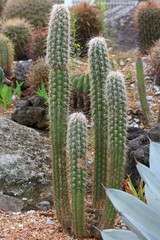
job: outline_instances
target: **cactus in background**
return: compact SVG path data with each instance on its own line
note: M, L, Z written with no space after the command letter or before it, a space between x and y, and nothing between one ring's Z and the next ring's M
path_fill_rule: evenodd
M3 34L9 38L12 42L14 46L15 50L15 59L17 60L21 60L26 58L25 51L25 47L26 45L29 41L31 36L32 28L30 24L25 19L15 18L14 19L10 19L3 23L1 27L2 31Z
M82 111L86 113L89 113L90 109L90 95L89 97L90 91L90 81L89 74L87 73L76 73L70 77L71 98L71 110L72 108L75 110Z
M67 67L69 54L69 47L70 39L69 35L70 31L70 18L68 9L63 5L53 5L51 13L48 32L47 45L47 61L51 70L50 69L49 86L49 98L50 120L50 129L52 148L53 175L55 204L58 220L66 227L70 219L69 199L68 194L67 176L66 163L66 150L65 152L66 142L67 120L68 115L69 93L69 80Z
M150 48L149 52L151 60L150 63L152 66L152 70L151 74L154 76L154 80L155 84L160 85L160 39L154 43L153 47Z
M80 238L84 237L85 231L85 216L84 218L85 210L84 201L85 197L86 189L85 191L86 177L86 136L87 124L86 126L87 121L85 116L81 113L74 113L70 115L70 116L68 124L67 141L67 145L69 164L69 174L71 202L72 219L73 231L76 238Z
M90 78L91 90L91 99L92 115L94 124L95 134L95 149L94 172L94 194L93 192L94 204L97 206L101 204L105 198L104 192L101 184L106 184L107 178L107 158L106 160L107 143L106 139L107 137L106 133L107 119L106 109L105 94L105 88L106 76L109 71L109 64L108 53L105 40L101 37L97 37L92 39L89 43L89 64L91 79Z
M12 63L13 65L14 55L14 48L12 43L9 39L9 38L2 34L0 34L0 67L2 67L4 71L7 75L10 75L11 71Z
M107 172L109 176L108 177L108 186L115 188L121 188L122 186L123 172L125 156L126 144L126 91L125 87L124 78L122 74L118 72L110 72L107 78L106 85L106 90L108 121L108 161L107 159L108 164L108 168ZM106 205L105 215L106 213L105 219L107 219L107 226L109 227L113 225L115 217L115 211L112 204L108 201Z
M36 27L40 26L41 27L46 27L47 25L49 14L50 10L52 6L53 0L8 0L4 9L3 14L4 19L17 18L24 18Z
M4 72L2 68L0 66L0 86L1 88L4 77Z
M140 99L142 110L146 118L148 124L150 122L152 118L150 113L149 108L146 97L146 93L145 86L144 77L143 64L141 58L138 58L136 63L137 79L138 87L138 91Z
M154 44L154 42L160 38L160 29L159 25L160 19L160 3L153 0L149 1L143 1L139 4L138 5L136 9L134 18L135 22L135 25L138 31L139 40L140 44L140 49L143 53L144 52Z

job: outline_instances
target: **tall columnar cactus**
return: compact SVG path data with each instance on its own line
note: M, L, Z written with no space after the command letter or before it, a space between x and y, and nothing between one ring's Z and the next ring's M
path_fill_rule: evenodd
M106 76L109 71L109 64L108 53L106 45L104 38L100 37L97 37L92 39L89 43L89 64L91 79L90 78L91 92L91 99L92 115L94 124L95 134L95 149L94 172L94 185L93 196L95 205L101 205L101 201L103 201L105 196L103 188L101 184L106 184L107 178L107 161L106 157L107 149L107 142L106 138L107 138L106 132L107 118L106 110L105 93L105 88Z
M146 93L145 86L144 77L143 64L141 58L138 58L136 62L137 79L138 87L138 91L140 99L142 110L144 115L145 115L147 123L149 123L151 120L152 119L149 108L146 97Z
M64 225L66 225L70 219L69 214L70 213L69 206L69 202L67 181L66 160L66 150L65 152L66 142L67 120L68 114L69 92L69 82L67 66L68 62L69 52L69 34L70 28L69 24L70 20L69 13L68 9L63 5L53 5L49 24L47 44L47 60L50 67L49 92L50 123L50 127L52 147L53 174L54 190L55 204L57 215L60 221Z
M2 68L0 66L0 86L1 88L4 77L4 72Z
M109 176L108 181L108 186L115 188L121 188L122 186L123 172L125 155L126 145L126 91L125 87L124 78L122 74L118 72L110 72L107 78L106 85L107 110L108 116L108 172ZM115 212L112 205L108 200L107 209L107 225L110 226L112 225L115 217Z
M9 38L2 34L0 34L0 67L2 67L5 73L9 75L11 71L12 63L13 65L14 55L14 48L12 43L9 39Z
M84 237L85 231L85 216L84 218L85 211L84 200L85 198L86 172L86 122L87 124L86 117L81 113L74 113L70 115L68 125L67 140L67 144L69 164L69 176L71 201L72 221L74 235L78 238L80 238Z

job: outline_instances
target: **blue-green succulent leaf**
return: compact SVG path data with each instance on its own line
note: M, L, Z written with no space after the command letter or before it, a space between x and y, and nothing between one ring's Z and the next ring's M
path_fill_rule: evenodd
M160 144L155 142L151 142L150 145L150 156L149 160L150 164L150 168L155 175L159 177L160 175Z
M106 229L108 230L103 230L101 231L101 235L103 239L104 240L140 240L135 234L130 231L124 230L116 230Z

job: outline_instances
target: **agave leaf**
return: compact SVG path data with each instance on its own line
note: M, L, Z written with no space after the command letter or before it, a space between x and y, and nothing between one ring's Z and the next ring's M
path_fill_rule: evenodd
M160 228L159 224L160 220L160 215L154 211L151 207L147 205L143 202L129 194L119 190L115 189L107 189L105 188L107 194L115 208L120 212L123 218L127 216L129 216L128 218L133 220L134 218L134 224L132 224L127 218L125 222L127 225L127 221L130 226L131 230L136 231L137 235L138 233L140 234L142 230L148 232L148 229L150 229L151 233L154 233L155 237L160 236ZM143 239L143 235L138 235L139 238L142 239L146 240L145 236L145 234ZM159 238L154 238L151 240L156 240ZM136 224L136 226L133 225Z
M145 224L142 225L137 222L137 219L133 219L133 218L126 214L122 215L121 214L121 218L124 223L137 235L139 239L144 240L159 240L159 232L158 235L152 230L152 224L150 224L150 228L148 229L144 226L143 225Z
M145 186L145 194L148 205L152 208L158 213L160 214L160 201L158 200L157 199L155 195L146 184Z
M150 170L152 169L150 169L144 165L140 163L137 164L137 169L141 177L144 181L147 186L148 186L151 191L155 196L155 197L159 202L160 200L160 183L159 185L160 179Z
M101 235L103 239L104 240L140 240L135 234L130 231L124 230L118 230L106 229L108 230L103 230L101 231Z
M155 175L160 178L160 144L155 142L151 142L150 145L150 159L149 157L150 164L150 168Z

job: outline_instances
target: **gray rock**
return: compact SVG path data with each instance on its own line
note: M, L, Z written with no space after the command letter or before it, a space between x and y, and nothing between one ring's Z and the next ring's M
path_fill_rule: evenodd
M52 221L53 220L48 219L46 222L47 225L54 225L56 223Z
M45 211L51 208L51 205L49 201L43 201L38 203L37 209Z
M134 186L137 187L139 183L140 177L138 172L136 168L136 161L137 161L146 165L147 167L149 164L149 139L156 142L160 142L160 124L158 124L158 125L150 130L150 131L142 133L140 136L128 142L127 147L127 153L125 165L125 177L126 177L131 174L131 179Z
M5 211L11 211L18 212L22 210L23 209L23 205L24 205L23 201L14 197L9 196L1 194L0 195L0 210Z
M25 198L24 205L24 209L32 209L36 208L37 204L42 201L48 201L52 203L51 178L52 172L50 164L50 160L49 151L51 145L47 144L48 140L35 130L19 124L12 121L1 116L0 119L0 137L1 141L0 148L0 185L0 189L3 194L16 197L20 199Z
M107 33L109 37L109 38L113 39L114 45L114 49L120 51L132 51L137 52L138 45L137 34L135 27L133 23L133 14L135 10L135 6L128 6L120 5L122 6L117 6L113 8L106 11L105 16L107 29Z
M13 120L23 125L30 126L28 127L33 127L41 129L44 129L48 127L49 120L48 119L48 106L46 101L42 96L36 95L26 100L20 100L17 104L12 115L12 120Z

